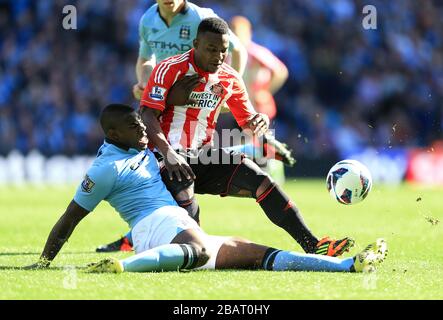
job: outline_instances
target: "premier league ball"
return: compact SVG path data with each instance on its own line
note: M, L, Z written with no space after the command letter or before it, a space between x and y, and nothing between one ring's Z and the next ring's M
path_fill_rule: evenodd
M360 202L365 199L372 187L372 178L368 169L361 163L355 160L342 160L334 165L330 170L327 176L326 182L327 188L331 196L337 201L342 204L348 205Z

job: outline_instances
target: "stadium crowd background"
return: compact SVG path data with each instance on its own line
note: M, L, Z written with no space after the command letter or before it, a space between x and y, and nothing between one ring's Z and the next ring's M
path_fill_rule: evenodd
M254 41L271 49L288 67L290 74L287 83L277 94L278 113L274 125L277 137L295 150L297 155L316 158L332 154L338 154L364 146L384 148L400 146L426 146L442 136L443 61L443 1L394 0L388 1L374 0L369 3L377 8L377 30L365 30L362 26L364 1L338 0L300 0L282 1L260 0L194 0L197 5L211 8L228 21L232 16L241 14L249 18L254 26ZM14 149L24 154L35 148L47 156L58 154L94 154L103 139L96 120L102 107L111 102L122 102L137 106L131 92L135 79L134 68L138 51L138 22L143 13L155 1L139 0L38 0L0 0L0 155L6 155ZM77 7L78 30L63 30L62 25L62 7L71 3Z

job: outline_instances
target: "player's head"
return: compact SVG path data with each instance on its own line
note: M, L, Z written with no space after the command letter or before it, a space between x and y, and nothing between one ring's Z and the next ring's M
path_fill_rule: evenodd
M138 150L143 150L147 148L148 143L148 139L145 131L146 127L143 123L138 113L130 106L122 104L110 104L103 109L100 118L100 123L106 137L119 145L126 148L134 148Z
M230 23L232 31L234 32L242 43L242 44L247 45L251 42L252 38L252 27L250 22L246 17L242 16L236 16L231 19Z
M226 58L228 54L229 42L229 28L227 23L222 19L215 17L203 19L198 27L197 36L193 43L195 50L195 61L198 67L207 72L214 73L219 69Z
M178 13L182 9L185 2L185 0L156 0L157 3L159 7L161 13L174 14L174 15Z

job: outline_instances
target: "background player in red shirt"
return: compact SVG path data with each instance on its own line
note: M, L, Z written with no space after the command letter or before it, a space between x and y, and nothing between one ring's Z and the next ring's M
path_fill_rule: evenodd
M273 96L284 84L288 77L288 70L284 63L268 49L252 41L252 29L250 21L246 18L242 16L234 16L231 21L231 29L237 36L242 43L246 47L248 54L248 59L247 68L243 76L244 81L252 103L257 112L264 113L269 117L272 122L277 113L277 107Z
M335 241L328 238L319 239L308 229L295 205L272 179L251 160L233 152L222 148L213 148L211 142L217 118L221 108L226 102L240 127L247 129L254 135L260 136L268 129L269 121L267 116L255 111L250 101L242 79L231 67L224 63L227 55L228 43L228 24L220 18L207 18L200 23L193 49L188 52L165 60L155 67L143 94L140 113L146 125L149 139L161 156L165 168L162 173L163 180L178 203L187 210L191 217L198 221L198 206L194 198L194 192L201 194L215 194L223 196L239 196L255 198L270 220L288 232L302 247L306 252L338 256L354 244L350 237ZM192 76L188 87L182 86L169 93L175 82L188 75ZM208 164L202 160L212 159Z

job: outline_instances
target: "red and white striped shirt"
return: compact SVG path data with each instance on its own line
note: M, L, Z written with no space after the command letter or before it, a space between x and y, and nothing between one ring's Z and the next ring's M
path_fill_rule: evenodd
M194 48L184 54L173 56L161 62L154 68L143 94L140 107L147 107L162 111L159 121L162 129L168 141L174 149L197 149L211 142L221 108L224 104L228 106L239 126L245 125L256 113L250 101L242 79L238 73L228 65L224 63L216 73L208 73L198 68L194 61ZM176 81L187 75L192 75L197 73L206 81L197 86L192 92L190 97L197 101L197 105L174 106L166 105L166 98L170 89Z

